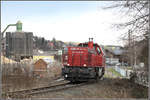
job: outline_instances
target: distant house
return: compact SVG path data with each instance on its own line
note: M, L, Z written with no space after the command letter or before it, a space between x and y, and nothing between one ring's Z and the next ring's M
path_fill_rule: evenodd
M112 45L105 46L104 48L105 49L106 57L109 60L105 62L113 63L114 62L114 63L122 62L123 53L125 52L124 50L123 47L120 46L112 46ZM112 61L114 61L112 62Z
M42 76L46 73L48 72L49 74L49 69L52 65L53 67L54 59L52 59L48 57L42 56L40 59L36 60L35 59L34 68L34 74L37 75L42 75Z
M40 59L34 63L34 70L37 71L46 71L47 70L47 66L48 64L42 59Z
M37 60L34 64L34 75L41 76L43 76L45 72L46 74L47 70L48 63L42 59Z
M106 58L113 58L114 56L114 54L108 50L106 49L105 48Z
M105 51L107 54L107 56L112 56L113 58L118 57L123 54L124 50L123 47L119 46L105 46Z
M49 61L54 62L54 54L58 53L56 52L58 51L43 51L39 52L39 50L34 50L33 53L33 60L36 61L40 59L49 59Z

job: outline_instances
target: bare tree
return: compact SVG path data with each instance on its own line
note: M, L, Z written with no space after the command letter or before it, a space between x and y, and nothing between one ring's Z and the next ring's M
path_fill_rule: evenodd
M130 61L129 61L131 65L136 64L137 54L138 53L137 50L136 45L138 42L136 41L142 41L140 40L144 39L144 34L149 31L149 4L148 0L141 0L131 1L128 0L124 1L120 1L114 2L110 5L106 7L103 8L106 9L112 9L117 8L115 9L120 9L119 14L122 14L119 16L122 16L128 18L128 21L120 23L115 23L112 25L116 28L120 29L124 29L126 28L130 30L130 37L129 35L129 31L128 31L125 33L121 34L121 40L126 41L125 47L126 46L127 48L126 56L128 56L128 57Z
M116 8L120 9L121 14L125 17L131 18L129 20L129 21L123 23L115 24L113 25L116 27L120 29L122 29L123 27L123 29L128 27L132 32L132 33L137 35L141 35L145 34L146 31L148 31L149 17L149 9L148 0L141 0L131 1L128 0L124 1L119 1L112 3L113 4L108 7L104 7L104 9L111 9ZM126 34L128 33L127 31Z

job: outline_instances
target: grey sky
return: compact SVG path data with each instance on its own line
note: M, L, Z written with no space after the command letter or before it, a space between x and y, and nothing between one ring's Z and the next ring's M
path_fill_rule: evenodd
M111 10L104 10L100 8L103 7L112 3L111 1L104 2L100 1L69 1L71 2L65 1L14 1L3 1L1 6L2 10L2 14L1 12L2 18L2 31L8 24L12 24L15 23L19 20L21 20L23 24L23 31L29 31L34 33L34 35L45 37L45 38L51 40L54 36L57 40L61 40L65 42L71 41L78 42L84 42L88 41L89 36L94 38L94 42L105 45L122 45L122 42L118 40L120 35L124 32L123 31L119 31L111 27L112 24L115 23L122 21L117 14L117 10L116 12L115 9ZM15 27L12 27L7 30L10 31L15 31Z

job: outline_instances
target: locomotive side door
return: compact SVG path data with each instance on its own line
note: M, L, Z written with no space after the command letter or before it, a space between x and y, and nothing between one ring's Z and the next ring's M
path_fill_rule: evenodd
M103 54L99 46L96 46L97 58L97 64L98 66L102 66L102 60Z

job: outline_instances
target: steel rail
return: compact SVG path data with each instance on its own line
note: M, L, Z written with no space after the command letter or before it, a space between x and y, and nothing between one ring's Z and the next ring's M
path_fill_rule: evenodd
M1 94L8 96L8 97L12 97L14 95L21 95L19 96L24 95L32 93L36 93L34 92L39 91L45 90L50 88L54 88L58 86L62 86L66 84L67 84L71 83L67 81L67 82L62 81L64 82L59 84L47 86L43 87L34 88L30 89L27 89L15 91L3 93Z
M43 93L53 92L62 90L75 87L81 86L87 84L85 83L76 84L72 84L68 83L70 84L64 84L57 86L52 87L38 91L33 92L29 93L26 94L29 95L35 95Z
M53 92L66 89L80 86L85 85L90 83L92 82L87 82L75 84L73 84L69 82L65 82L65 83L58 84L49 86L36 88L24 90L22 90L11 92L3 93L7 96L6 97L14 98L18 98L16 97L21 98L26 97L30 97L34 95L43 94L44 93Z

